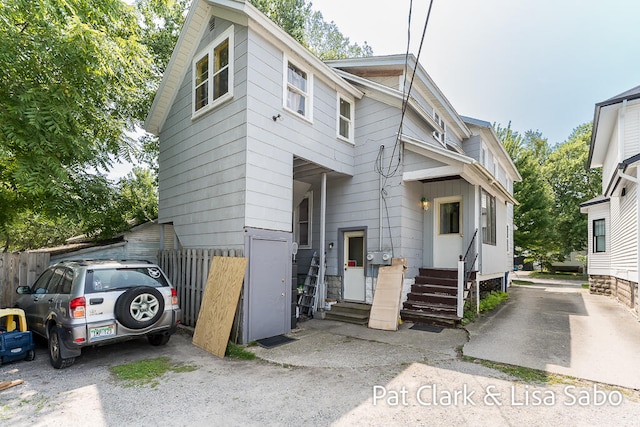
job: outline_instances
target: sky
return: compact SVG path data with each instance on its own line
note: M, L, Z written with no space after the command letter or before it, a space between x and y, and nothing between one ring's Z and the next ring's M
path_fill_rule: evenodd
M640 84L640 0L434 0L420 62L459 114L507 126L510 120L512 128L522 133L528 130L539 130L551 145L565 141L574 128L593 119L594 105ZM409 0L312 0L312 9L321 11L326 22L334 21L343 34L359 44L366 41L373 49L375 55L400 54L406 52ZM413 0L411 52L417 55L428 6L429 0Z

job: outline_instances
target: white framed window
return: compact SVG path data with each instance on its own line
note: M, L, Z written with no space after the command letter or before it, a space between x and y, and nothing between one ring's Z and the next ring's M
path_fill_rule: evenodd
M434 119L438 125L442 128L443 132L435 131L433 133L434 138L442 144L445 145L446 127L446 125L444 121L434 109L433 111L433 115Z
M295 213L294 241L296 241L301 249L310 249L312 246L312 230L313 208L313 190L306 193L304 198L296 208Z
M309 121L312 121L312 115L313 107L312 103L313 97L312 91L313 85L313 75L302 67L289 60L285 56L284 59L284 108L289 111Z
M481 156L480 161L482 165L486 168L488 168L488 164L487 151L485 147L483 146L481 149Z
M605 219L597 219L593 221L593 248L593 253L602 253L606 252L606 228Z
M338 138L348 141L353 143L354 139L353 132L354 134L354 101L351 99L338 94L337 97L337 134Z
M234 27L230 26L227 30L218 37L194 58L192 66L192 117L197 117L233 97L233 91L234 61L233 57L234 35Z
M496 232L496 198L488 193L482 188L481 199L481 211L482 217L481 221L482 225L482 240L484 244L497 245Z

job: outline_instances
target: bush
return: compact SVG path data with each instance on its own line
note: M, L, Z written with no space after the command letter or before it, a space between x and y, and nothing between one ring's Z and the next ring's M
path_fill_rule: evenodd
M508 299L508 294L501 291L492 291L484 296L480 301L480 313L488 312ZM473 304L471 300L466 300L464 308L464 316L461 323L464 325L475 321L477 316L475 304Z

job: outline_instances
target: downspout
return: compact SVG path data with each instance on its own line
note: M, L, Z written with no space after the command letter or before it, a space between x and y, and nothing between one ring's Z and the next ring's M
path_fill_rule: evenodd
M636 247L636 253L637 257L636 262L636 285L638 288L638 297L636 301L638 308L637 314L638 322L640 322L640 249L640 196L639 192L640 188L640 178L629 175L623 172L624 165L620 164L618 167L618 176L631 182L635 183L636 187L636 226L637 230Z
M325 245L326 237L326 197L327 177L326 173L322 173L321 190L320 222L319 268L318 277L319 290L317 288L317 296L316 306L318 310L324 309L326 297L325 269L326 261Z

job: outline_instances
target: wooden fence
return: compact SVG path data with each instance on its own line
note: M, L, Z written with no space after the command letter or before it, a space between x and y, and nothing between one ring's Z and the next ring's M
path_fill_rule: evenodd
M49 266L50 258L50 254L41 252L23 252L21 253L0 253L0 307L13 307L17 297L16 290L17 286L31 286L42 272Z
M242 250L198 249L187 249L185 250L163 250L158 252L158 264L167 275L178 293L179 303L182 310L182 324L194 327L198 318L204 288L205 288L212 259L214 256L243 257Z

